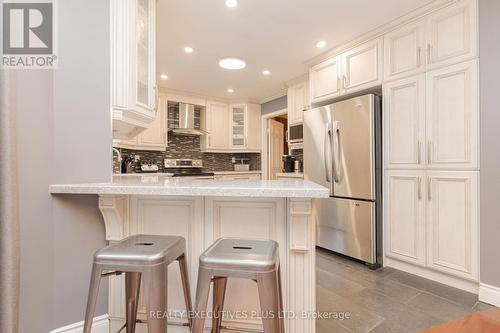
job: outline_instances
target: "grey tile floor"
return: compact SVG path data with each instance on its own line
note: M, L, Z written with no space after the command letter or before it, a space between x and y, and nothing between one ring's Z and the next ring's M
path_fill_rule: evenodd
M316 286L317 310L321 312L350 314L350 319L317 319L317 333L414 333L463 316L490 308L489 305L479 302L476 295L413 275L390 268L386 268L373 271L369 269L362 264L321 249L317 249L316 266Z

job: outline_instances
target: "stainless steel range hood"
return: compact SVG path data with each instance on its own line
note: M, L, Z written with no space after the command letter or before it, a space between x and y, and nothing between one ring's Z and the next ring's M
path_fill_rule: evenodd
M194 136L199 136L207 134L207 132L200 129L195 128L195 105L191 104L183 103L179 103L179 127L170 129L171 133Z

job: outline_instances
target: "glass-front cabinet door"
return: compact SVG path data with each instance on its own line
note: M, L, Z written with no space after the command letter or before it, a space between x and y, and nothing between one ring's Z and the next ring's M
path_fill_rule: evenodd
M137 104L142 107L152 110L156 108L157 100L157 95L155 83L155 76L154 55L155 51L154 34L154 0L136 0L136 76L136 84Z
M246 105L231 105L231 145L234 147L246 147Z

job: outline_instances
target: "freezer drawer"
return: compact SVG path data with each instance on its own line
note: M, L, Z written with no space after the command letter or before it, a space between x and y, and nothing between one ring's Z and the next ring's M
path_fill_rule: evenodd
M317 246L352 257L366 262L372 264L376 264L376 207L375 202L359 201L346 199L331 198L327 199L317 199L314 203L314 215L317 222Z

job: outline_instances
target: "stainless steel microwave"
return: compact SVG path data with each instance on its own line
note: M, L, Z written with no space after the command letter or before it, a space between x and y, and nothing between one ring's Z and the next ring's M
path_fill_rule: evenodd
M291 144L295 144L302 143L303 141L303 124L294 124L296 125L291 125L289 126L288 137L288 143Z

